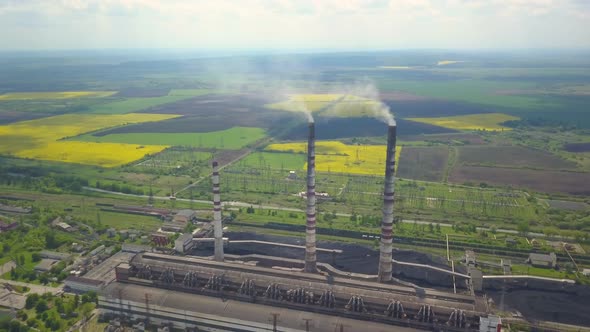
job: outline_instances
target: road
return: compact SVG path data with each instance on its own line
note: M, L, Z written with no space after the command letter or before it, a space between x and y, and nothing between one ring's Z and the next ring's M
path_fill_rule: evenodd
M261 209L266 209L293 212L306 213L303 209L285 207L274 205L262 205L244 202L234 201L227 202L222 202L222 206L235 207L248 207L252 206ZM148 198L147 195L128 194L89 187L84 187L85 190L104 193L131 197ZM409 219L402 219L403 223L424 225L433 224L438 224L442 227L452 227L452 224L444 223L440 223L429 221L424 221ZM519 235L519 232L515 230L501 229L496 229L496 232L515 235ZM527 234L532 237L546 237L544 233L528 232ZM153 196L153 199L169 201L171 198L164 196ZM212 204L212 201L204 200L192 200L193 203ZM476 227L476 231L491 231L491 228L481 227ZM337 216L346 217L350 217L352 214L340 213L336 213ZM176 198L176 201L192 202L190 199ZM553 236L554 238L558 238L563 240L569 238L557 236Z
M55 294L63 292L63 286L57 287L44 286L42 285L28 283L10 280L0 279L0 284L7 284L19 286L25 286L30 288L30 293L34 293L43 294L49 292L53 294Z

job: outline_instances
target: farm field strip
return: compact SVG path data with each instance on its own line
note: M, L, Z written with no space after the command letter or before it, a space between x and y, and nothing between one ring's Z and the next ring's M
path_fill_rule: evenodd
M365 174L370 175L383 173L385 168L386 149L386 145L347 145L338 141L316 141L316 165L317 171L356 174ZM307 142L271 144L264 151L288 152L295 153L305 153L307 148ZM398 162L402 147L398 146L396 150L396 159Z
M264 129L248 127L234 127L229 129L225 130L202 133L124 133L110 134L102 136L96 136L89 134L74 138L76 141L97 142L125 143L134 144L158 144L178 146L187 146L201 148L232 149L240 149L265 137L266 133Z
M517 117L501 113L485 113L483 114L478 114L444 117L420 118L408 118L407 120L429 124L451 129L462 130L479 130L498 131L511 130L511 128L500 125L506 121L519 120L519 118Z
M317 112L323 109L327 106L343 97L341 94L295 94L289 96L287 100L276 103L264 105L268 108L286 111L303 112L308 111L313 112Z
M147 146L135 144L97 143L68 141L62 139L109 127L125 125L131 123L136 123L169 119L178 116L174 115L144 114L107 115L74 114L67 114L34 120L18 122L10 125L0 126L0 139L4 144L0 145L0 153L16 157L77 163L110 167L121 165L141 158L147 154L152 154L169 147L164 145L157 145Z
M203 95L212 92L211 90L189 89L180 89L176 90L172 89L166 96L156 97L137 97L127 98L93 106L90 109L90 113L109 114L121 114L135 112L152 107L175 102Z
M84 98L92 97L97 98L107 97L113 95L118 91L63 91L61 92L16 92L12 93L0 94L0 101L21 100L32 100L61 99Z

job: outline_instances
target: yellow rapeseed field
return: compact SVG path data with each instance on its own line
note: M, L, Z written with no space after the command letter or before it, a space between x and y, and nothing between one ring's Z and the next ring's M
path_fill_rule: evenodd
M318 141L316 144L316 167L317 171L340 173L371 175L379 175L384 173L385 169L386 149L386 145L347 145L338 141ZM265 149L268 151L276 151L283 152L290 151L294 153L306 153L307 145L306 141L294 143L272 144ZM396 166L399 161L399 157L401 152L401 146L397 146L396 155ZM304 169L308 166L305 163Z
M18 92L12 93L0 94L0 100L6 101L9 100L17 100L52 99L66 99L86 97L93 97L97 98L110 96L116 93L116 91L65 91L61 92Z
M272 104L265 105L268 108L287 111L301 112L307 110L311 112L316 112L320 110L342 97L342 95L338 94L296 94L294 95L290 95L288 100Z
M105 143L82 142L68 141L62 139L101 129L135 123L158 121L178 117L178 115L154 114L141 114L130 113L126 114L109 115L87 114L69 114L40 119L19 122L12 124L0 126L0 153L25 158L68 162L111 167L125 164L141 158L147 154L153 154L169 147L164 145L148 145Z
M517 117L501 113L487 113L485 114L477 114L457 116L434 118L409 118L408 120L424 123L457 130L483 130L492 131L511 130L511 128L502 126L501 123L513 120L519 120L519 118Z

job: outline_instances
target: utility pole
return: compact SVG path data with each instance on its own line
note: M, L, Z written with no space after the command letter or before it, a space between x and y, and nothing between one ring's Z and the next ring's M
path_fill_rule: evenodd
M273 328L273 332L277 332L278 331L277 329L278 317L281 315L277 313L271 313L272 319Z
M150 321L149 318L149 307L150 295L149 293L145 293L145 297L146 315L146 322L145 324L147 329L147 325L148 326Z
M309 318L304 318L302 319L305 323L305 331L308 332L310 331L310 322L313 320Z

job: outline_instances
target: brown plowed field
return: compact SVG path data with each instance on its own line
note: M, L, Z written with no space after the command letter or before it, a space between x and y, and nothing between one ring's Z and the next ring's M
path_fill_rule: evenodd
M574 143L566 144L564 147L565 150L569 152L576 152L574 153L583 152L590 152L590 142L588 143Z
M481 136L476 134L466 133L452 133L448 134L428 135L414 135L400 136L400 140L409 141L422 141L447 144L450 143L459 142L464 144L481 145L486 143Z
M460 165L462 166L455 167L449 179L450 182L459 183L471 182L476 184L482 182L497 185L532 189L533 190L543 192L567 193L577 195L590 195L590 173L523 169L490 167L470 166Z
M432 181L441 181L443 177L444 171L447 164L448 154L448 148L444 146L437 147L403 147L400 157L397 173L399 177L419 180Z
M554 170L563 169L575 169L577 165L573 162L561 158L553 154L544 151L517 146L464 146L458 148L458 163L463 165L478 166L499 166L521 168L548 169Z
M302 123L306 123L302 116L293 113L267 109L263 107L269 100L244 95L207 95L158 106L147 109L144 113L169 114L177 114L184 115L183 117L157 122L144 123L116 128L95 134L97 136L119 133L167 133L190 132L210 132L228 129L235 126L264 128L269 129L278 128L289 119L300 118Z

